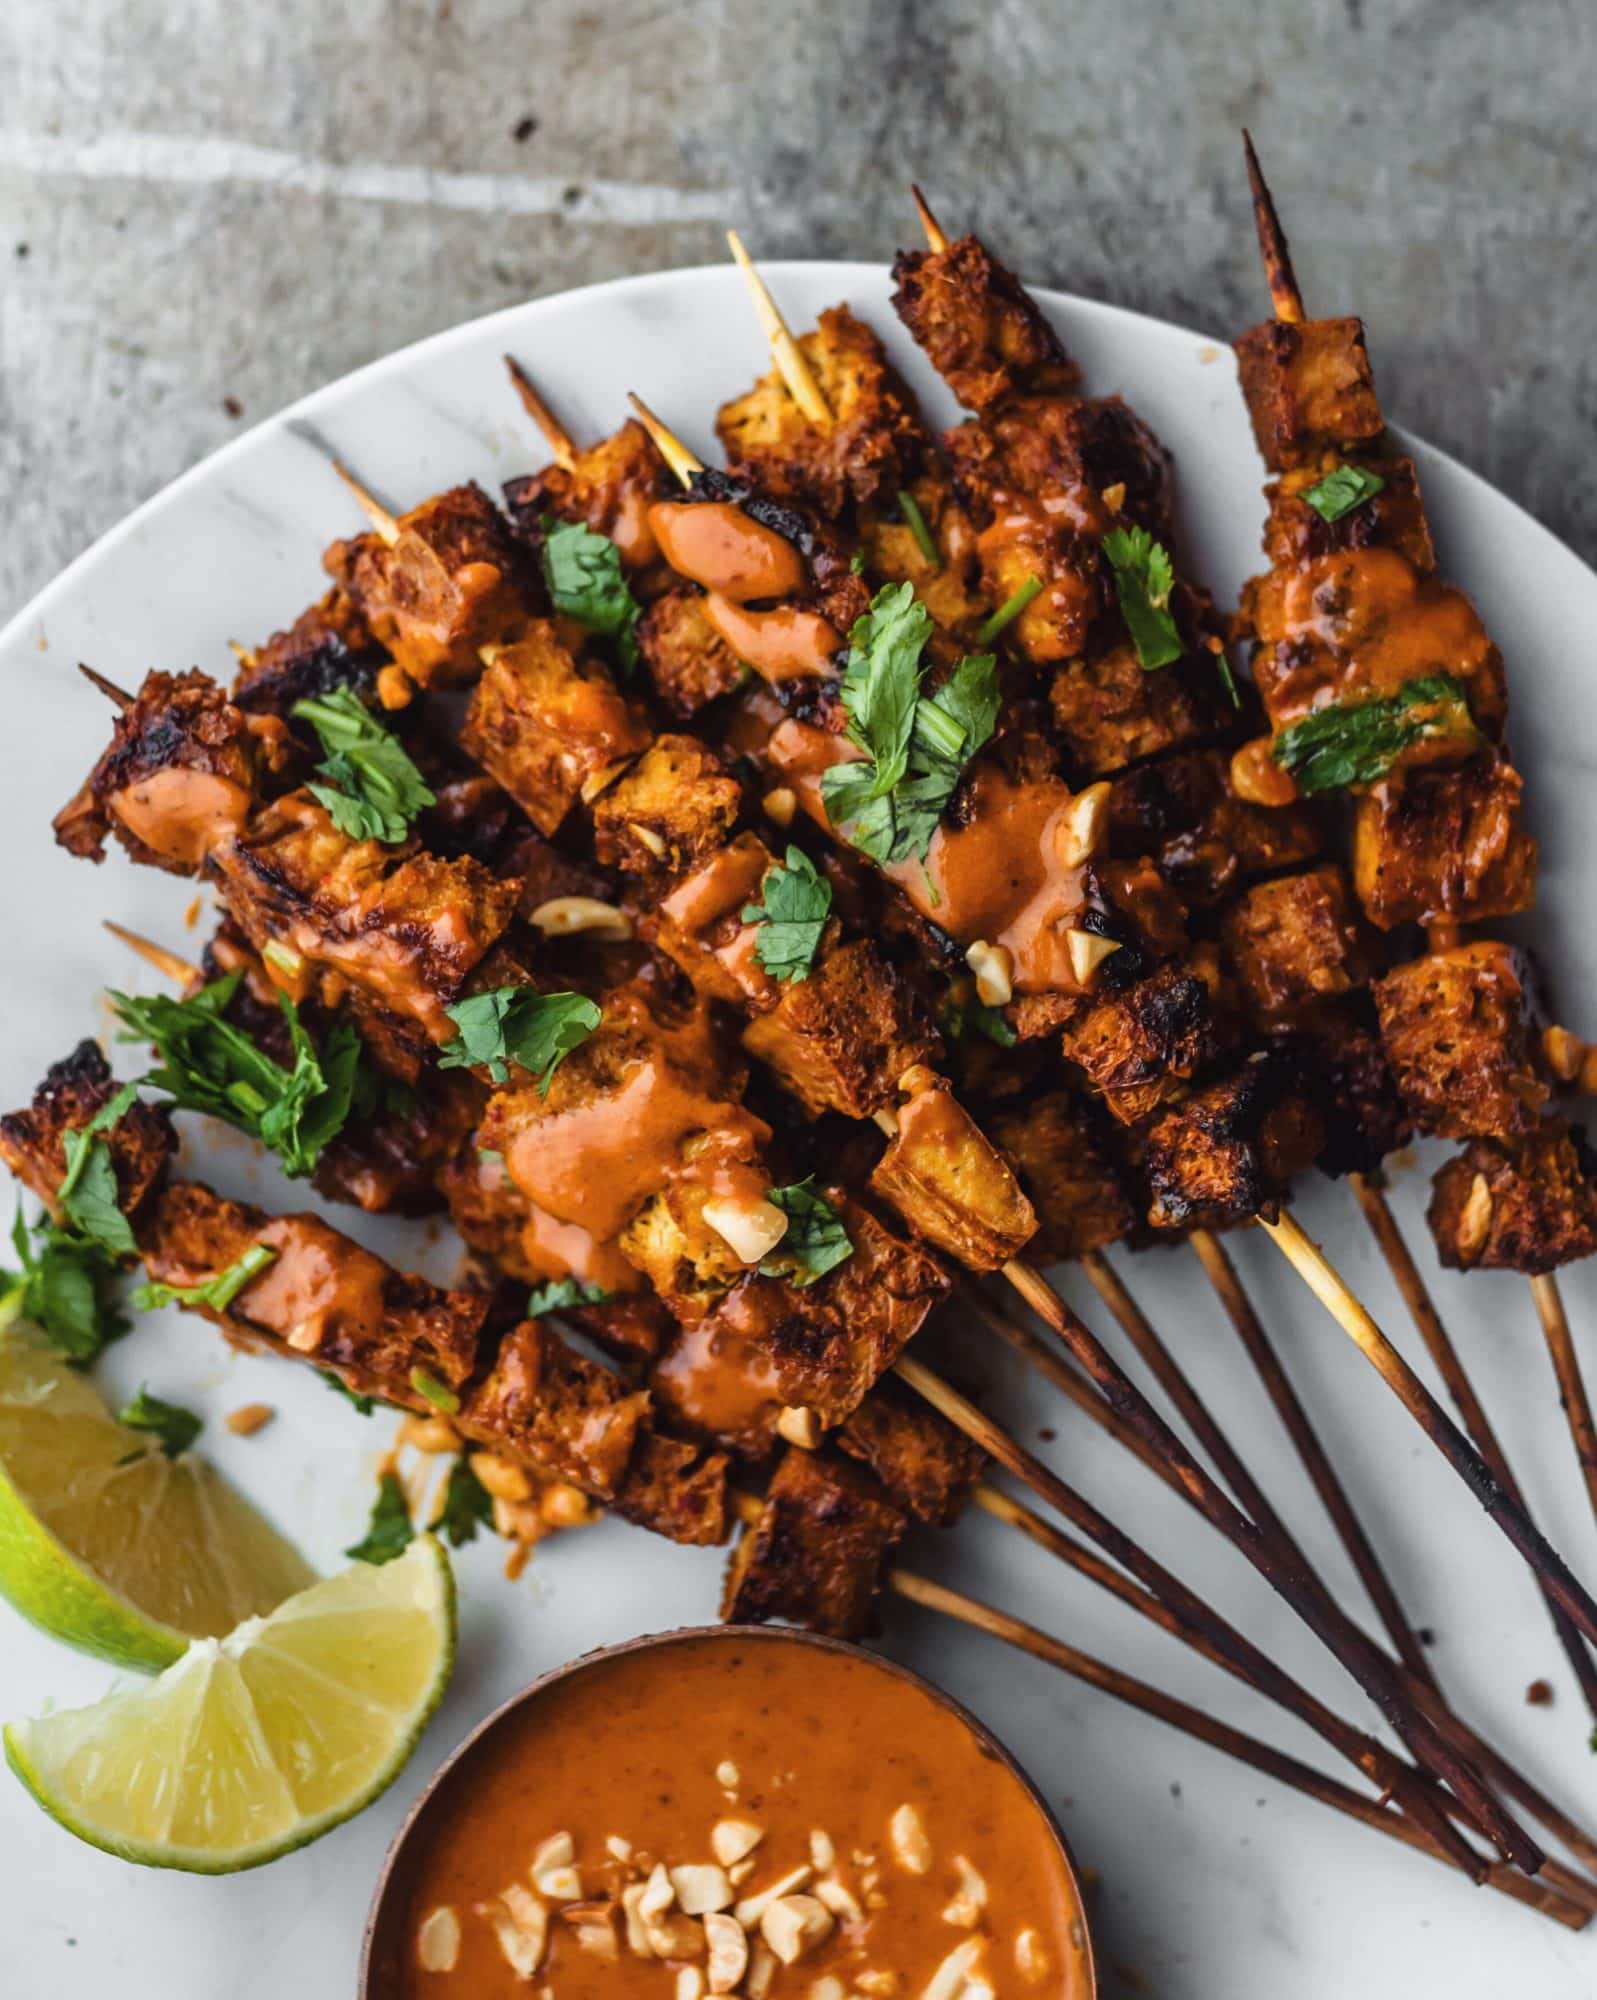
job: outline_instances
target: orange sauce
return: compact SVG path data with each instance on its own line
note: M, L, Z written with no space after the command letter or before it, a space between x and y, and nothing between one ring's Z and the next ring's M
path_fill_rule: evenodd
M106 809L137 841L175 865L198 871L214 844L242 831L255 800L248 788L222 775L186 766L171 764L110 795Z
M833 676L835 657L844 646L843 635L827 619L813 611L787 606L762 611L752 610L713 590L703 600L704 615L741 660L765 681L774 684L800 677L825 678Z
M663 558L673 569L736 603L792 596L807 584L806 566L799 550L786 538L757 521L732 502L661 501L649 508L649 521Z
M794 1964L776 1963L768 2000L798 2000L829 1977L850 1993L862 1973L895 1973L901 2000L915 2000L952 1950L967 1949L974 1974L1002 1995L1033 1991L1055 2000L1089 2000L1093 1982L1082 1914L1058 1839L1027 1789L950 1708L863 1654L820 1647L783 1634L723 1634L620 1655L571 1672L485 1736L445 1780L405 1862L390 1963L379 1944L376 1992L402 2000L505 2000L542 1988L566 2000L672 2000L677 1969L694 1960L635 1957L619 1919L614 1959L586 1950L550 1901L545 1948L530 1983L516 1979L492 1928L505 1889L528 1886L531 1856L554 1833L570 1834L583 1899L611 1906L654 1867L710 1863L712 1827L731 1818L761 1829L752 1869L733 1894L747 1898L801 1866L842 1886L855 1901ZM422 1971L416 1945L424 1920L441 1909L455 1913L460 1939L452 1970ZM906 1866L888 1829L903 1807L912 1808L927 1841L924 1873ZM960 1856L980 1876L986 1899L969 1926L944 1917L961 1890ZM1034 1984L1017 1970L1016 1941L1031 1932L1044 1961ZM811 1835L822 1834L835 1859L815 1870ZM606 1851L612 1839L630 1843L630 1863Z
M666 1409L716 1439L758 1433L773 1421L784 1399L767 1345L758 1338L747 1338L735 1323L737 1296L735 1292L713 1318L680 1328L651 1376L651 1386ZM763 1320L749 1328L754 1337L765 1331Z
M381 1260L350 1242L313 1216L275 1217L261 1229L258 1240L277 1255L237 1298L236 1317L272 1334L299 1352L313 1354L332 1344L358 1348L368 1345L381 1325L383 1284L388 1270Z

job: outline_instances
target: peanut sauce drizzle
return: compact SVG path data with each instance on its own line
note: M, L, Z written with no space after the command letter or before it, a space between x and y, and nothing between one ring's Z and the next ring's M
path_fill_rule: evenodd
M168 765L109 795L106 809L143 846L188 870L199 871L213 846L242 832L257 801L249 788L221 774L190 766Z
M751 610L712 589L703 600L704 615L740 659L764 680L774 684L801 677L830 678L835 675L835 660L845 644L844 636L824 616L811 610L785 605L767 610Z
M808 576L802 553L781 534L757 521L736 504L725 501L659 501L649 509L649 521L661 553L671 568L736 604L795 596L807 588Z

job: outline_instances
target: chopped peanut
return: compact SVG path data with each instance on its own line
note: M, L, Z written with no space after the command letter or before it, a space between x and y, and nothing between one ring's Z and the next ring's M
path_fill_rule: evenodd
M715 1995L733 1992L748 1966L748 1941L745 1931L735 1918L723 1913L710 1912L705 1916L704 1924L707 1946L707 1970L709 1991Z
M711 1832L710 1843L716 1861L727 1867L731 1867L752 1853L764 1837L764 1830L751 1822L737 1819L726 1819L716 1823Z
M461 1940L461 1927L457 1913L452 1906L442 1905L431 1911L419 1927L417 1939L417 1957L422 1970L430 1972L448 1972L453 1970L457 1961Z
M930 1869L932 1858L931 1846L921 1815L914 1805L906 1803L896 1809L889 1823L890 1840L900 1865L913 1875L924 1875Z
M275 1415L274 1407L261 1402L243 1406L229 1413L225 1420L226 1426L234 1435L245 1436L254 1435L272 1421Z
M803 1893L773 1897L761 1912L760 1927L762 1937L783 1964L793 1964L827 1937L835 1924L831 1914L817 1898Z

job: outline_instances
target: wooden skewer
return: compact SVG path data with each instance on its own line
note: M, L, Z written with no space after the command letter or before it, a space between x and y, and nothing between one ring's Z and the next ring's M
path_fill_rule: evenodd
M919 186L911 183L911 194L930 249L933 254L941 254L949 248L949 241Z
M201 968L153 941L110 920L103 920L103 927L131 949L165 977L183 987L199 982L203 976Z
M135 697L85 663L79 661L78 670L95 688L124 712L133 706Z
M1256 229L1276 319L1289 324L1301 323L1305 317L1302 297L1291 262L1289 244L1264 177L1250 134L1244 128L1243 137Z
M392 548L397 541L400 533L398 521L352 473L339 461L334 459L332 463L334 471L359 504L379 538Z
M997 1638L1129 1706L1221 1752L1393 1840L1457 1869L1462 1865L1410 1819L1194 1707L988 1605L897 1566L888 1572L887 1585L897 1596ZM1483 1881L1494 1890L1575 1930L1583 1929L1590 1917L1584 1908L1502 1863L1487 1864Z
M736 230L728 229L726 235L731 252L750 288L756 310L777 367L792 398L806 418L813 423L829 426L833 417L814 371L793 335L767 286L749 257Z
M693 474L703 470L703 462L675 436L634 392L628 392L628 401L675 476L685 488L690 482Z
M1379 1786L1401 1800L1405 1810L1417 1814L1468 1868L1478 1870L1479 1858L1447 1822L1423 1773L1395 1758L1367 1734L1342 1719L1233 1628L1105 1516L932 1371L908 1355L900 1355L893 1370L924 1399L1160 1599L1187 1627L1202 1633L1228 1656L1256 1689L1304 1721ZM1446 1765L1456 1761L1442 1744L1438 1760ZM1516 1828L1518 1843L1528 1838Z
M517 360L507 352L503 357L512 382L525 409L543 436L556 463L568 472L574 467L577 455L575 443Z
M1553 1365L1576 1454L1593 1508L1597 1513L1597 1429L1556 1276L1550 1273L1531 1276L1530 1287Z

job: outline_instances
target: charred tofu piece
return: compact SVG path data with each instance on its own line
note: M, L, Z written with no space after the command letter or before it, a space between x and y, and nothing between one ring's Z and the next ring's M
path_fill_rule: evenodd
M1532 969L1524 954L1504 942L1482 941L1422 955L1374 981L1373 993L1387 1053L1402 1097L1422 1130L1444 1137L1522 1138L1535 1129L1550 1092L1538 1066L1540 1004Z
M1102 1143L1087 1105L1067 1091L1051 1090L999 1110L984 1120L987 1129L1016 1167L1020 1182L1039 1219L1038 1248L1051 1259L1072 1259L1116 1241L1133 1228L1137 1218L1119 1176Z
M694 587L679 587L666 591L649 606L635 629L642 666L658 698L673 716L685 722L747 679L748 671L706 615L704 594Z
M730 1530L729 1462L725 1454L649 1429L642 1433L620 1486L610 1504L619 1516L677 1543L696 1546L718 1545L726 1541Z
M515 913L521 885L495 876L472 859L441 861L412 847L348 839L308 794L297 793L256 815L247 830L214 848L209 863L232 918L256 952L266 956L285 988L301 999L318 981L347 986L423 1029L436 1043L451 1040L457 1031L444 1009L459 998L469 974L502 935Z
M640 928L649 942L675 964L700 996L765 1011L777 1003L779 983L762 965L756 953L757 927L743 920L743 909L760 901L765 878L777 859L758 834L748 831L737 836L671 888L654 911L642 918Z
M364 700L374 692L377 674L387 658L353 604L336 587L305 611L290 628L276 633L256 652L246 657L234 682L231 698L235 706L248 714L273 715L288 725L294 703L349 688Z
M723 1198L703 1179L690 1177L676 1180L647 1195L620 1232L617 1245L631 1266L640 1271L675 1316L693 1319L712 1311L719 1300L746 1275L752 1260L741 1254L714 1221L723 1211ZM752 1210L760 1199L750 1188L745 1205Z
M707 1314L685 1324L660 1361L652 1381L656 1398L675 1429L721 1443L750 1459L764 1458L790 1426L799 1426L815 1438L846 1420L889 1368L950 1289L950 1278L939 1260L888 1227L839 1187L824 1190L848 1234L852 1254L810 1282L770 1275L748 1275Z
M654 736L641 712L623 696L602 666L576 660L547 620L533 620L516 643L490 650L472 698L461 737L463 748L509 793L545 837L555 834L578 799L590 797L611 775L648 749Z
M1487 756L1455 769L1420 769L1376 786L1356 801L1353 840L1353 873L1357 892L1369 918L1386 931L1408 922L1471 922L1503 917L1527 909L1534 900L1538 847L1523 823L1523 780L1506 758Z
M744 1049L772 1070L812 1117L830 1109L850 1117L867 1118L892 1101L899 1079L913 1066L938 1060L942 1046L922 994L863 937L842 943L824 935L808 976L782 985L775 1007L750 1019L742 1034Z
M905 1099L896 1110L896 1128L869 1184L918 1234L971 1270L995 1270L1021 1251L1037 1231L1037 1218L1012 1170L957 1101L944 1080L924 1066L907 1072L898 1082Z
M486 1102L487 1089L467 1071L424 1073L413 1090L393 1094L364 1117L350 1120L319 1155L312 1184L325 1199L350 1203L369 1213L417 1216L434 1213L445 1205L437 1180L478 1122Z
M562 521L579 523L615 542L634 590L647 594L661 563L647 515L652 502L675 494L676 482L643 425L629 418L616 433L577 455L569 468L553 464L536 474L511 481L503 488L507 507L518 541L536 553L541 552L544 520L551 515Z
M1324 1142L1324 1126L1307 1081L1289 1049L1276 1048L1256 1053L1231 1074L1197 1092L1161 1117L1148 1131L1143 1165L1152 1198L1148 1219L1155 1228L1220 1228L1275 1209L1292 1176L1312 1164Z
M1116 1120L1128 1124L1139 1122L1162 1105L1185 1095L1190 1080L1236 1044L1236 1026L1224 993L1189 965L1170 964L1120 990L1103 994L1063 1026L1060 1049L1081 1071Z
M85 1129L115 1096L118 1087L99 1045L86 1038L65 1058L50 1067L27 1107L0 1117L0 1157L14 1176L60 1221L58 1191L67 1171L66 1136ZM118 1206L138 1233L148 1206L163 1182L177 1147L177 1138L165 1110L136 1101L103 1135L116 1176Z
M1368 1010L1367 995L1358 1000L1316 1009L1284 1040L1291 1054L1305 1065L1325 1127L1326 1143L1315 1164L1331 1177L1354 1173L1373 1174L1390 1154L1407 1144L1413 1135L1413 1120L1397 1087L1380 1035Z
M435 495L399 518L393 542L374 532L331 544L324 557L324 567L392 658L378 678L379 695L386 707L404 707L417 687L461 685L476 678L481 648L505 644L517 636L531 609L507 525L485 493L472 483Z
M904 251L894 261L894 306L901 320L963 406L983 414L1019 394L1069 392L1077 374L1053 330L1014 276L996 262L976 236L966 236L940 252Z
M932 1526L951 1526L962 1511L971 1488L987 1464L983 1451L895 1377L886 1376L877 1384L837 1433L836 1442L843 1451L864 1463L881 1483L893 1502L919 1521Z
M814 331L799 336L797 342L816 379L832 419L825 425L804 416L775 368L744 395L721 406L715 427L730 469L779 499L801 501L834 518L852 507L882 506L912 482L926 454L928 442L906 389L889 362L879 336L844 305L824 310Z
M975 424L958 425L944 436L960 497L981 529L1015 507L1020 497L1057 503L1068 495L1073 525L1094 540L1118 524L1140 525L1161 540L1169 537L1171 517L1170 456L1141 419L1120 398L1092 399L1055 395L1022 396Z
M1382 438L1384 424L1374 387L1362 320L1350 316L1290 323L1274 320L1249 328L1235 342L1242 387L1260 452L1271 471L1290 469L1327 452L1370 444Z
M1422 575L1436 571L1436 559L1413 459L1379 450L1359 454L1351 463L1383 481L1382 489L1330 523L1302 495L1345 460L1333 455L1285 474L1268 489L1270 509L1263 542L1270 569L1292 574L1323 557L1369 547L1395 549Z
M152 1280L183 1288L200 1287L232 1267L250 1249L259 1244L274 1252L271 1260L220 1312L207 1306L193 1308L245 1344L298 1357L336 1375L356 1391L426 1414L460 1393L474 1371L493 1305L488 1292L450 1291L394 1269L312 1214L273 1216L189 1182L167 1186L143 1236L143 1257Z
M690 735L659 735L618 781L594 801L592 813L596 852L601 864L646 877L673 876L696 866L725 845L742 807L742 789L715 748Z
M1239 982L1247 1011L1255 1025L1266 1028L1288 1025L1307 1011L1365 985L1378 966L1374 937L1360 915L1341 865L1331 863L1252 886L1235 901L1222 918L1221 935Z
M650 1400L646 1392L629 1389L606 1369L576 1353L543 1323L525 1319L504 1338L489 1376L470 1392L453 1422L467 1439L529 1461L537 1470L556 1473L596 1498L612 1502L622 1488L630 1461L649 1416Z
M53 821L57 842L82 859L103 860L106 837L113 832L135 861L181 875L199 874L213 845L242 830L273 777L293 760L293 741L278 721L246 717L211 678L194 671L178 675L151 672L131 705L118 717L111 743L80 790Z
M1220 733L1227 726L1218 677L1207 651L1154 672L1143 670L1133 645L1128 640L1096 653L1064 656L1048 687L1054 725L1082 773L1095 777L1112 774L1141 759L1186 747Z
M1228 755L1220 748L1195 748L1175 752L1121 772L1113 781L1109 805L1110 853L1120 858L1147 854L1188 905L1208 910L1230 899L1239 887L1258 876L1294 867L1316 858L1324 843L1313 811L1300 805L1272 809L1244 801L1231 789Z
M1546 1274L1597 1251L1597 1201L1593 1185L1597 1165L1580 1128L1550 1117L1523 1137L1510 1141L1476 1138L1436 1173L1428 1216L1442 1264L1452 1269L1510 1269L1530 1275Z
M720 1615L726 1623L755 1623L781 1619L833 1637L858 1638L871 1628L874 1603L884 1581L886 1565L907 1527L907 1517L869 1472L845 1459L789 1449L776 1469L757 1522L745 1532L731 1559Z

